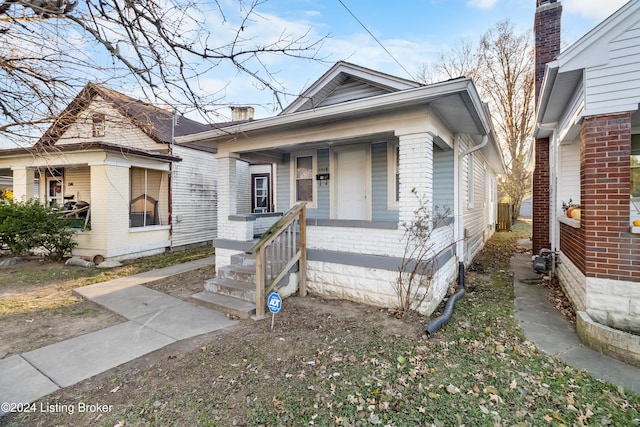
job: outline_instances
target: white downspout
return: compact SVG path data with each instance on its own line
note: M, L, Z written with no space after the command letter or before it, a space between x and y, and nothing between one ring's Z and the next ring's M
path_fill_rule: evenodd
M462 161L465 156L483 148L488 144L488 135L484 135L480 144L469 148L461 153L458 154L457 171L456 177L458 182L455 188L457 189L458 195L455 202L456 222L456 226L454 236L456 244L456 253L458 257L458 261L464 263L465 258L464 243L464 200L462 188L463 178L463 172ZM460 150L460 135L455 133L455 149Z

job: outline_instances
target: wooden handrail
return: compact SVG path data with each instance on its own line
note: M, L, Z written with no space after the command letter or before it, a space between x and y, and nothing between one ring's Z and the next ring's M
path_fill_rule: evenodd
M268 229L261 237L246 253L256 255L256 316L259 318L263 316L266 303L265 297L297 262L299 262L299 279L298 283L299 293L302 297L306 295L306 203L298 203ZM267 285L267 264L276 265L277 271L271 275ZM271 249L277 251L277 257L272 252L269 260L267 258L267 252ZM276 239L286 237L284 244L280 242L275 246ZM296 219L298 220L299 230L294 229Z

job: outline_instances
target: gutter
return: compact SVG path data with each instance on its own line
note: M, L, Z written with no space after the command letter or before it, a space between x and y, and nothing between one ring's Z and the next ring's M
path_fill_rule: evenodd
M346 114L355 111L362 111L368 114L372 110L383 111L395 108L399 105L408 106L416 104L427 104L439 98L466 93L472 103L479 102L474 93L471 79L466 78L460 80L444 82L374 97L356 100L334 105L267 118L198 133L177 137L176 142L181 144L189 142L202 142L222 136L227 136L239 133L262 130L284 125L294 125L298 123L307 123L314 120L321 121L331 117L342 117ZM481 117L478 126L487 128ZM480 105L474 109L479 112L483 111Z

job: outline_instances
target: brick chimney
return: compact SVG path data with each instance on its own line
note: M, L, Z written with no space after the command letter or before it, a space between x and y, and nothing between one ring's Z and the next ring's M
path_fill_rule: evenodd
M535 40L535 93L537 102L540 89L544 75L545 64L555 59L560 52L560 32L562 7L561 3L554 0L537 0L537 6L535 14L534 30Z
M240 121L253 120L254 116L254 108L249 106L231 106L232 116L232 121Z
M550 189L549 138L541 138L535 140L535 168L533 174L533 195L532 199L533 215L532 235L533 253L537 254L543 248L551 249L550 226L550 201L549 197ZM560 52L560 33L562 5L555 0L537 0L534 25L535 45L535 100L537 108L539 94L544 76L545 65L556 58Z

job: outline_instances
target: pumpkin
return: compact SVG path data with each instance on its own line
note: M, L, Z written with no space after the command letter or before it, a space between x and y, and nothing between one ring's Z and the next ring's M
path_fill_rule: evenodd
M571 214L572 218L576 220L580 220L581 218L581 209L579 208L575 208L572 212Z
M566 214L568 218L572 218L572 213L576 208L575 206L571 206L573 207L569 207L566 211Z
M634 220L633 223L634 226L640 226L640 219L636 220Z

